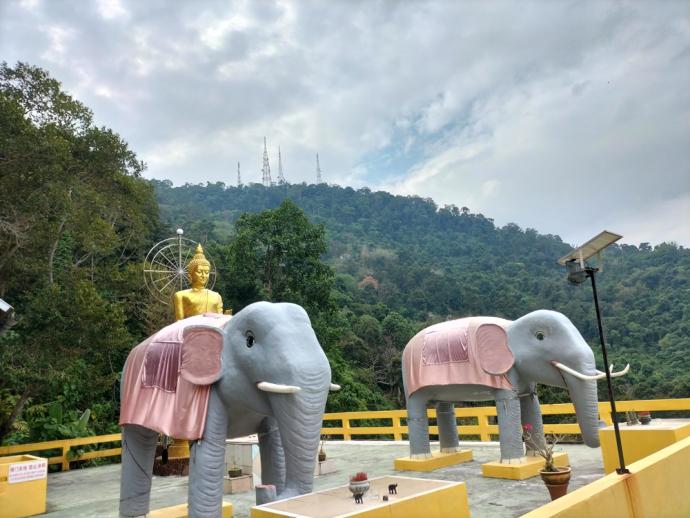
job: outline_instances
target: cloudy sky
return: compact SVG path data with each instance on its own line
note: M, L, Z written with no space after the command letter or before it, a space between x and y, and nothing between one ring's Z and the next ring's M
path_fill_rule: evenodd
M148 166L147 177L172 180L175 184L222 181L234 186L240 161L243 182L260 182L264 135L267 139L274 178L279 145L288 182L315 181L315 153L319 154L325 182L430 197L438 203L469 207L502 225L509 222L559 236L575 245L604 229L624 234L626 243L673 241L690 247L690 2L442 1L248 1L0 0L0 60L29 62L47 69L67 90L94 110L97 122L118 131Z

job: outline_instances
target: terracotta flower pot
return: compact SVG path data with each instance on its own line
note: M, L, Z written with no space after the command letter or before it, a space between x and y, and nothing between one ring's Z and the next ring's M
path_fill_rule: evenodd
M554 472L541 470L540 475L546 486L549 491L552 500L559 498L567 493L568 484L571 476L571 470L570 466L565 468L558 468L560 471Z

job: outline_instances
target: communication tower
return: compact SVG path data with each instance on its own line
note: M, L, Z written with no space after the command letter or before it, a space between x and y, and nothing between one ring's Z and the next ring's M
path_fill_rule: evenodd
M279 145L278 161L279 159L278 168L278 184L281 185L286 183L283 173L282 159L280 147Z
M264 186L269 187L272 185L270 169L268 154L267 152L266 137L264 137L264 148L263 157L262 178L262 182Z
M317 152L316 157L316 183L318 184L323 183L322 178L322 174L319 161L319 156Z
M242 184L240 170L240 163L238 160L237 167L237 185L239 188Z

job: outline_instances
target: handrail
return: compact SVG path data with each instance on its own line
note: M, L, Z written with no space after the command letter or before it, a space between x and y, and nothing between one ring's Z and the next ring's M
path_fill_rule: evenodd
M348 442L353 436L392 435L394 440L402 440L409 428L400 421L407 418L406 410L384 410L329 413L323 415L324 424L340 420L340 426L324 426L321 431L322 435L331 437L338 436ZM69 470L71 461L78 461L116 456L121 455L121 448L110 448L91 451L76 455L70 453L72 447L86 445L121 442L121 433L7 446L0 446L0 456L39 452L55 449L61 449L61 455L48 458L49 464L60 464L63 471ZM498 436L498 425L489 424L489 417L496 416L496 406L489 407L463 407L454 409L457 418L476 418L477 424L462 424L457 426L458 434L465 436L478 436L479 441L490 441L492 435ZM618 412L633 411L690 411L690 398L672 399L617 401ZM541 404L541 414L552 416L557 415L566 416L575 414L573 403L562 404ZM544 423L545 433L580 435L580 429L576 423L562 423L552 424ZM610 402L599 402L599 413L602 420L608 425L612 424L610 413ZM357 426L356 422L362 420L390 420L390 425L375 425ZM430 435L438 435L438 426L429 426ZM435 409L428 409L428 418L436 418Z
M341 437L344 441L352 440L352 436L392 435L394 440L402 440L408 429L406 425L402 425L401 420L407 417L406 410L388 410L386 411L367 411L332 413L324 415L324 422L340 421L340 426L327 426L322 429L322 435ZM492 435L497 436L499 432L497 424L489 424L489 417L497 416L495 407L463 407L454 409L457 418L476 418L476 424L462 424L457 426L458 434L466 436L479 436L479 441L490 441ZM667 399L620 401L616 402L617 412L634 411L690 411L690 397L682 399ZM544 433L581 435L578 423L544 423ZM575 415L575 409L572 403L541 404L542 415ZM613 424L609 402L598 402L600 418L608 425ZM355 426L356 421L365 420L389 420L390 424L376 424L366 423L366 426ZM438 426L429 426L429 435L438 435ZM436 418L435 409L430 409L426 411L429 418Z

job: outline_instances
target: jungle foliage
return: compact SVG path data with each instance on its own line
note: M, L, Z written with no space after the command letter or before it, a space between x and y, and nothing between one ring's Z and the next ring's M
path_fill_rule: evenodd
M597 352L598 337L589 287L570 287L555 260L571 248L558 237L510 224L498 228L491 219L466 207L438 206L431 200L327 185L227 186L221 183L175 187L168 181L146 181L141 176L144 167L121 137L108 128L94 126L92 111L63 91L59 82L40 69L20 63L13 67L0 64L0 296L15 307L19 322L0 338L0 442L16 443L117 431L119 376L129 349L173 318L168 308L152 299L142 284L142 265L147 252L157 241L173 236L173 228L184 227L186 236L203 243L219 269L216 289L223 297L225 307L238 311L255 300L293 301L305 307L332 366L333 380L344 389L329 396L328 411L403 408L400 354L407 341L424 326L451 318L482 314L514 318L537 308L553 308L568 315ZM625 382L615 383L620 398L690 397L690 377L686 357L690 342L690 251L671 243L612 246L606 253L606 269L597 277L611 359L619 368L629 362L632 369ZM543 402L565 401L563 391L540 387Z
M375 401L345 401L344 407L329 402L333 409L379 408L381 404L400 408L403 404L399 354L410 337L427 325L451 318L484 314L513 319L535 309L546 308L561 311L571 319L592 346L601 367L599 342L590 285L572 286L567 283L565 271L555 261L573 247L554 235L543 235L512 223L499 227L490 218L472 212L468 207L438 206L430 199L324 185L279 185L268 188L258 184L235 187L212 183L174 187L167 181L154 181L162 217L208 243L234 243L233 224L289 200L301 208L312 223L324 227L328 244L324 259L335 273L332 296L336 309L331 319L338 324L327 347L338 351L347 366L354 369L378 397ZM690 250L671 243L611 246L604 254L605 268L597 277L610 360L619 368L630 362L632 372L615 386L619 397L628 399L690 397L690 375L686 356L690 346ZM542 402L567 401L567 395L560 389L540 388ZM244 282L228 271L224 283L226 293L233 293L231 285ZM349 383L337 377L342 373L334 369L335 382ZM602 383L600 399L607 398Z
M157 204L151 184L140 176L144 167L120 136L107 128L94 126L91 110L63 91L60 83L38 68L21 63L12 68L5 63L0 64L0 296L15 307L19 322L0 338L0 440L25 441L70 437L82 433L84 420L93 432L117 430L118 392L117 383L124 360L135 341L147 331L146 308L150 301L141 286L140 262L159 229Z

